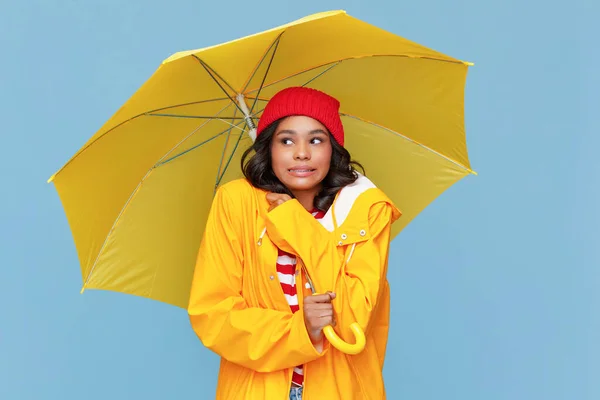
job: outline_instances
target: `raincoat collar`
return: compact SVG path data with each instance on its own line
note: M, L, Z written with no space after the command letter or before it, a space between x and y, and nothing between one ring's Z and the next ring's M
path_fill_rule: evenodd
M392 224L403 214L383 192L371 180L358 172L358 179L353 183L341 189L323 218L318 220L310 220L340 238L337 245L341 246L361 242L370 238L369 225L369 212L372 205L381 202L389 203L392 207ZM261 189L256 189L261 193L259 201L262 217L265 218L270 206L266 198L267 192ZM265 227L258 241L260 241L266 232ZM290 201L297 201L295 198Z

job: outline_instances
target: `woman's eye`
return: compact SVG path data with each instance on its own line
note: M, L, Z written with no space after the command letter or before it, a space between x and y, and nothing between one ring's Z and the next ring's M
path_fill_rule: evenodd
M323 142L323 140L319 138L313 138L311 142L314 144L318 144Z
M281 141L282 144L287 145L292 143L292 140L288 138L282 138Z

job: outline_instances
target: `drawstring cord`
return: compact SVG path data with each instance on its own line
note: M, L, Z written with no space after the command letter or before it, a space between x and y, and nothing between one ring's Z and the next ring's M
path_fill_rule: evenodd
M262 238L263 238L266 232L267 228L265 226L262 232L259 237L257 244L259 246L261 246L262 242Z
M353 254L354 250L356 246L356 243L353 243L350 253L346 261L346 265L348 264Z
M313 282L304 263L302 261L301 263L301 267L306 279L306 287L311 290L313 294L317 293ZM347 258L345 266L348 264L353 254L355 248L357 243L353 243L348 258Z

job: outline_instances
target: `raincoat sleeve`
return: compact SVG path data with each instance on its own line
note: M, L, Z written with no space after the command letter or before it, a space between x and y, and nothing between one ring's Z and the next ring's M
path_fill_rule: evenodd
M325 353L317 351L311 342L304 323L303 310L293 313L248 306L242 295L243 254L242 249L242 226L239 216L232 214L242 208L235 203L241 200L241 196L230 196L220 188L215 197L207 222L203 239L199 250L191 288L188 311L192 328L205 346L227 360L259 372L268 372L297 366L318 358Z
M338 237L324 229L296 200L292 199L279 206L269 213L267 224L269 235L272 241L283 250L298 254L304 263L319 292L333 291L337 294L334 304L337 322L336 329L347 330L351 322L358 322L364 332L368 332L372 314L386 283L387 266L392 222L399 216L399 211L391 204L385 201L374 203L368 211L368 216L365 220L369 234L366 240L356 242L349 261L346 265L346 254L342 255L337 246Z

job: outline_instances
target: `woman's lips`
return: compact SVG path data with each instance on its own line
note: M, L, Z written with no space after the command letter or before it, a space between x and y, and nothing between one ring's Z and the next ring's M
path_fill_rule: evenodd
M295 168L291 169L288 169L288 173L293 176L298 177L306 177L312 175L316 171L315 169L307 168Z

